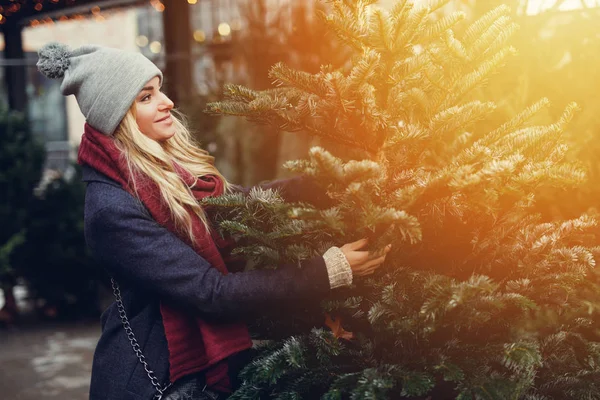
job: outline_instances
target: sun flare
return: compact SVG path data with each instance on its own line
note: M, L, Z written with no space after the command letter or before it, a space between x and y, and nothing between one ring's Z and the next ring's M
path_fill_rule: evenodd
M568 11L577 9L595 7L600 6L600 1L596 0L529 0L525 2L527 3L526 14L537 14L546 10L553 7L558 4L558 10L563 11Z

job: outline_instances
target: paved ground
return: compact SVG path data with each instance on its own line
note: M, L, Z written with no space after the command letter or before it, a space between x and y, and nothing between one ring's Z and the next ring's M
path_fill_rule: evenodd
M93 352L100 333L99 321L66 324L61 323L43 324L34 324L6 329L0 329L0 400L48 400L52 399L71 400L87 400Z
M25 288L18 285L15 289L15 295L21 314L18 325L8 328L0 328L0 400L87 400L89 389L93 352L100 334L100 318L89 321L65 323L38 321L34 315L32 305L28 298ZM0 290L0 307L2 307L4 299Z

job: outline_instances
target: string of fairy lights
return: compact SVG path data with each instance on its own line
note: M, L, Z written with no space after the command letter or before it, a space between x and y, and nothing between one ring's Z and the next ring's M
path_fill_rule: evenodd
M92 19L98 22L104 22L110 15L118 13L130 8L132 6L112 6L108 9L104 10L98 5L94 5L83 13L71 13L57 14L55 11L48 15L38 18L33 18L29 20L27 25L31 27L37 27L47 25L52 25L58 22L75 21L79 21ZM24 7L29 6L28 2L32 1L34 10L38 12L42 12L50 6L55 5L61 2L68 6L75 6L78 0L10 0L11 4L7 6L0 5L0 25L4 24L9 17L17 13ZM228 40L231 37L232 31L240 30L242 26L241 20L238 18L228 22L220 22L216 28L216 32L212 32L212 42L220 42ZM158 40L150 41L148 37L144 35L139 35L136 39L136 45L141 48L147 47L151 53L160 53L162 45ZM209 39L209 34L202 29L195 29L193 32L193 38L196 43L203 44ZM158 13L164 12L166 8L165 4L160 0L149 0L148 4ZM191 5L195 5L200 0L186 0Z
M0 5L0 25L6 23L9 17L20 12L22 8L25 8L31 4L28 0L10 0L10 4L4 6ZM45 6L58 4L61 0L32 0L33 8L34 10L39 12L43 11ZM64 4L70 6L75 4L77 0L63 0Z
M69 21L94 21L100 23L115 15L131 10L133 4L123 5L112 4L103 10L98 3L90 4L90 8L77 4L77 0L11 0L10 6L0 6L0 24L5 24L6 20L20 11L25 11L22 7L30 7L34 2L33 9L41 13L48 10L48 14L36 18L31 16L23 26L36 27L49 26ZM207 31L201 28L206 27L206 22L192 25L201 25L193 28L191 39L199 45L212 45L224 43L232 40L234 32L242 30L242 23L238 13L223 15L223 9L231 11L232 2L238 3L234 0L186 0L192 7L198 3L197 7L210 7L210 12L202 8L195 10L192 15L196 14L201 15L213 14L208 23L211 28ZM146 32L139 32L134 42L143 53L157 55L163 51L162 35L152 34L153 28ZM134 5L138 7L146 5L141 14L141 18L149 18L155 22L145 24L155 26L157 22L158 14L163 13L167 7L162 0L149 0L145 2L139 2ZM63 13L50 7L59 3L72 7L69 13ZM156 12L156 16L151 15Z

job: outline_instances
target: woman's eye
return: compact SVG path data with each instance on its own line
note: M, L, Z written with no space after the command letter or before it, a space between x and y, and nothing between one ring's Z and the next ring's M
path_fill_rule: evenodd
M144 101L150 98L150 95L147 95L143 97L142 100L143 101Z

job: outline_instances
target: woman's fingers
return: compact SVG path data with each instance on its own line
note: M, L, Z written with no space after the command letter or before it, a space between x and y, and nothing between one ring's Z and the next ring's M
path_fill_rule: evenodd
M364 269L367 270L376 269L382 265L385 260L385 256L382 256L378 258L373 260L372 260L364 265Z
M362 239L357 241L345 244L341 249L349 264L354 275L361 276L373 273L385 260L386 255L391 249L391 244L386 246L383 248L373 252L371 252L364 250L360 251L359 249L364 247L368 243L368 239Z
M365 268L370 268L378 265L383 263L385 261L386 255L384 255L365 263Z
M382 265L385 260L386 256L384 255L369 261L357 267L353 272L355 275L360 276L371 274L378 268Z
M369 251L359 251L359 249L363 247L367 244L368 240L366 239L362 239L360 240L343 245L340 250L343 252L351 266L361 264L367 261L369 256Z
M366 269L362 269L359 271L354 272L354 275L360 277L361 277L373 274L377 269L379 266L379 265L374 267Z
M354 261L350 263L352 264L359 264L357 265L363 264L369 261L370 259L370 253L367 251L354 251L356 252L352 252L350 256L353 260Z
M369 259L374 259L378 257L383 255L384 256L391 251L391 244L372 252L370 252L369 257Z
M351 250L355 251L360 249L367 245L368 241L368 239L366 238L364 238L357 241L353 242L347 244Z

